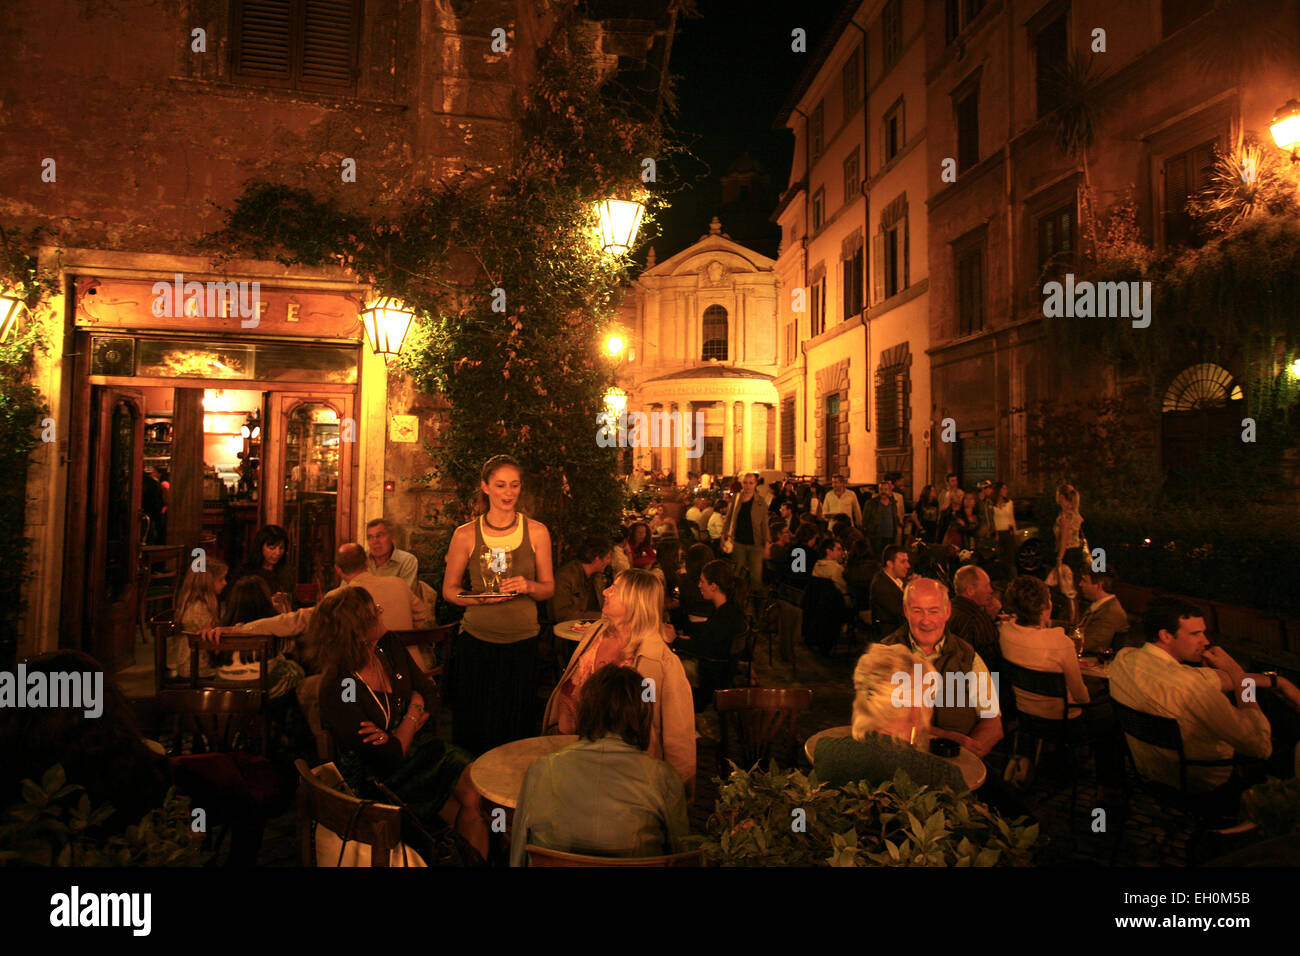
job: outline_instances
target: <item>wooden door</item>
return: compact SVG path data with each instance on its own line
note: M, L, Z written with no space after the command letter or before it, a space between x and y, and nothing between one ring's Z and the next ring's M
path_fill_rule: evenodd
M268 392L263 438L263 493L267 523L282 525L290 537L290 557L297 565L297 581L303 585L316 584L323 588L331 582L335 548L341 543L357 540L357 531L353 526L357 432L353 395Z
M107 386L94 388L92 398L92 449L90 459L87 590L85 605L88 611L81 645L107 666L116 669L132 664L138 619L138 583L140 548L145 405L142 391Z

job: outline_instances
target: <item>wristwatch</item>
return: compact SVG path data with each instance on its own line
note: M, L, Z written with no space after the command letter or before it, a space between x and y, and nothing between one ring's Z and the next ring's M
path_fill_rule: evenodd
M1278 682L1278 674L1274 671L1265 671L1261 675L1269 678L1270 682L1267 689L1276 689Z

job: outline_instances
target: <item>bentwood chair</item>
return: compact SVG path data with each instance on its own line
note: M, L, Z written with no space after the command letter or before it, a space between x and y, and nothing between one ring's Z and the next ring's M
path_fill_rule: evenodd
M341 839L340 860L350 840L369 845L370 867L389 867L393 851L400 843L401 813L400 807L360 799L337 788L342 779L328 772L329 765L310 769L305 761L300 758L294 762L299 777L298 798L298 826L300 862L305 868L319 865L317 849L317 827L324 826Z
M139 622L141 631L147 638L151 633L149 623L152 618L173 615L185 567L185 547L181 545L160 545L156 546L141 546L139 550Z
M650 867L658 868L669 867L701 867L702 851L698 849L672 854L649 857L611 857L573 853L543 848L529 843L525 849L528 856L530 867Z
M1187 860L1190 865L1195 861L1196 849L1207 834L1241 832L1241 827L1216 828L1211 821L1215 811L1214 803L1217 793L1195 793L1189 789L1189 767L1232 767L1244 762L1236 759L1195 759L1186 757L1180 728L1177 719L1149 714L1119 703L1112 698L1112 706L1119 724L1125 735L1125 750L1142 787L1150 793L1161 807L1174 807L1192 819L1192 831L1187 842ZM1179 763L1179 783L1177 787L1143 777L1137 769L1128 742L1130 737L1147 745L1175 752ZM1124 834L1125 814L1121 814L1112 850L1111 865L1115 864ZM1127 774L1125 780L1125 807L1132 804Z
M451 623L428 628L394 631L390 632L410 650L415 651L412 655L425 674L437 683L439 694L438 700L426 703L433 719L435 732L440 730L441 709L448 692L448 683L451 677L452 641L459 628L459 624Z
M758 688L750 687L715 691L714 703L719 714L721 738L718 754L719 774L724 777L729 776L728 759L733 760L741 769L749 769L773 757L780 737L787 736L789 742L785 759L785 766L795 766L800 738L797 728L798 715L812 707L813 690L801 688Z

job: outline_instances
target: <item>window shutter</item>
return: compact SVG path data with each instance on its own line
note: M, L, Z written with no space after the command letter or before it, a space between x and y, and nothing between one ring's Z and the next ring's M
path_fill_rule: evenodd
M353 0L305 0L303 52L303 79L305 84L335 87L354 85L356 63L355 58L358 29L356 19L358 4Z
M901 229L899 231L903 247L901 259L902 265L902 275L899 287L900 291L909 287L910 253L909 220L905 210Z
M873 263L873 276L871 294L871 301L873 305L881 301L884 296L885 268L884 244L885 234L882 230L873 237L873 249L872 253Z
M237 73L289 83L292 78L292 21L291 0L243 0L238 4L236 32L239 40L235 68Z

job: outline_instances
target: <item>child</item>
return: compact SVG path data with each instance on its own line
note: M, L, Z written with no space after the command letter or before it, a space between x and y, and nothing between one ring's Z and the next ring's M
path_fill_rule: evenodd
M217 559L207 559L205 572L190 569L178 594L175 632L169 640L167 659L168 677L187 676L191 667L189 642L185 635L216 626L219 622L218 599L225 587L228 571L227 565ZM213 672L207 652L200 652L200 676L211 676Z

